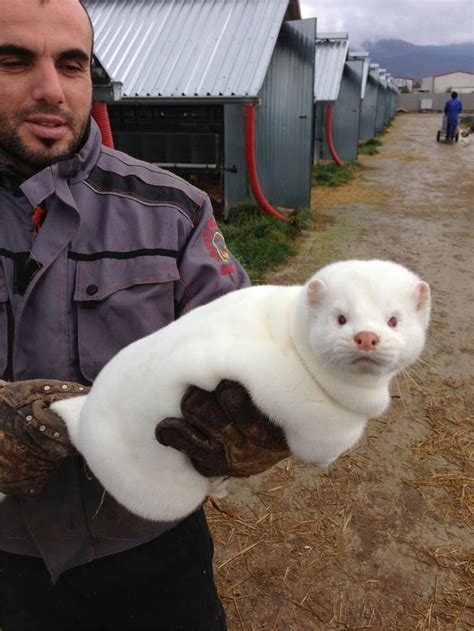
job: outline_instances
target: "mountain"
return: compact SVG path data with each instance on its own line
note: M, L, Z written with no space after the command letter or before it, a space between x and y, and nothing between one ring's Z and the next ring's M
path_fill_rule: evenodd
M371 62L378 63L389 71L392 76L410 76L421 82L422 78L436 74L461 70L468 72L474 72L474 42L439 46L435 45L416 45L399 39L383 39L374 43L364 42L362 47L370 53Z

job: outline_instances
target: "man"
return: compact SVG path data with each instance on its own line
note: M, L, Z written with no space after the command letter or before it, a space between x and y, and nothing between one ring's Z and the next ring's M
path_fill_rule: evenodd
M457 127L459 122L459 115L462 111L462 102L458 99L458 95L456 91L451 92L451 98L446 102L444 111L446 116L446 140L449 141L454 142L457 131Z
M212 545L202 509L177 524L149 522L132 515L115 502L100 485L70 443L62 421L47 409L52 401L86 392L103 365L123 346L167 324L194 307L248 284L246 273L233 258L209 251L208 244L219 230L206 195L174 175L101 146L99 130L90 119L92 92L90 68L93 37L90 19L78 0L0 0L0 378L7 380L0 385L0 533L0 627L2 631L171 630L208 631L225 629L225 617L213 583ZM200 432L182 419L166 419L157 432L160 442L184 450L203 475L247 475L261 471L289 454L282 435L265 422L240 385L223 381L213 394L190 387L182 402L184 418L200 417ZM208 436L202 426L209 422Z

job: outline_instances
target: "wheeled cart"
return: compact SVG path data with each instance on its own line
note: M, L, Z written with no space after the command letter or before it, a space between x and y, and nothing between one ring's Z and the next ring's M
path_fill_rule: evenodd
M447 118L446 114L444 114L442 120L442 125L440 130L438 130L436 138L437 142L441 140L446 140L444 141L448 142L447 135ZM457 143L459 139L459 129L457 126L454 139Z

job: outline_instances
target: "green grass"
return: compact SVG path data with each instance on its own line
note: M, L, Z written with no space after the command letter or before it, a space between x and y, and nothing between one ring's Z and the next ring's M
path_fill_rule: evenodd
M383 144L382 140L380 138L386 134L392 126L393 122L393 118L384 123L384 127L381 131L376 133L375 137L365 142L359 144L359 154L372 156L378 154L379 152L378 148Z
M384 123L384 127L382 131L378 133L381 135L385 134L392 126L393 122L394 119L390 119Z
M354 161L346 162L340 167L333 163L314 165L312 171L312 185L329 186L333 187L342 185L350 181L355 178L360 170L364 168L362 164Z
M359 154L366 155L375 155L379 153L378 147L383 144L380 139L375 137L365 142L360 144L358 150Z
M314 211L307 209L298 209L290 217L288 222L283 222L263 212L255 203L243 202L230 209L228 221L220 223L227 245L246 270L253 284L262 283L265 272L288 261L296 252L295 240L303 230L311 226L314 219Z
M228 246L246 270L253 284L263 283L265 272L286 262L297 253L296 240L302 231L311 227L315 218L315 211L311 209L297 209L290 216L288 222L283 222L265 213L254 203L243 202L230 209L228 221L220 221L220 225ZM365 168L363 164L351 160L340 167L332 163L315 165L312 170L312 185L339 186L351 181ZM359 153L379 153L377 147L383 143L379 138L375 138L359 146ZM378 136L383 135L391 125L390 120Z

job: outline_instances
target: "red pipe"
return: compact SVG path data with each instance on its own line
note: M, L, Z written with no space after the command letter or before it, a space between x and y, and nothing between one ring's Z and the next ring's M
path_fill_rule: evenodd
M252 191L257 202L261 209L266 213L282 221L288 222L288 218L272 207L264 195L258 179L255 151L255 106L250 104L246 105L245 118L245 151L247 170Z
M112 133L108 113L107 106L105 102L101 101L94 101L92 109L92 116L98 125L101 132L102 138L102 143L106 146L110 148L114 149L114 145Z
M326 118L326 140L329 151L335 162L338 166L342 166L344 163L339 157L337 153L333 144L332 135L332 117L334 106L333 102L327 105Z

